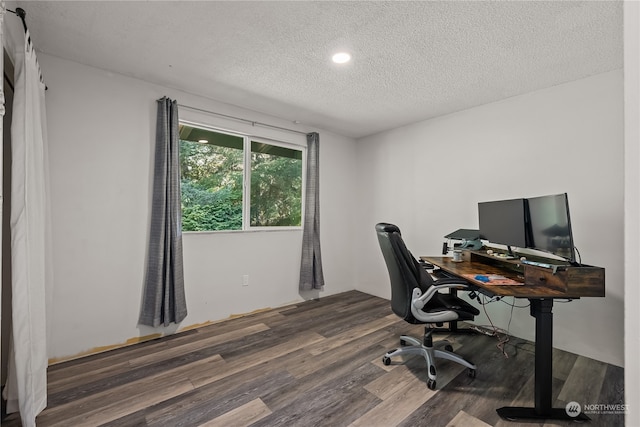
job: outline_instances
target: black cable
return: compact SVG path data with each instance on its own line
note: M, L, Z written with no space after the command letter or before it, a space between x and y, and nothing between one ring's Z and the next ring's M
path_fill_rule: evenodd
M574 245L574 250L577 252L578 256L578 264L582 266L581 255L577 247L575 246Z
M509 303L503 299L493 300L495 299L486 300L486 296L482 295L485 299L481 298L478 294L477 298L476 298L482 307L486 317L490 323L490 331L484 330L488 327L481 327L475 326L471 328L488 336L495 336L498 340L497 347L502 353L505 358L509 358L510 357L506 350L506 346L511 346L514 350L512 356L516 356L522 343L511 343L510 326L513 316L514 308L526 308L530 306L530 303L523 306L515 305L515 297L513 297L514 303ZM509 321L506 330L496 327L490 317L485 306L492 302L496 302L498 301L503 302L511 307ZM500 334L504 335L501 338Z
M512 307L513 308L526 308L530 307L531 303L529 302L528 304L524 305L516 305L515 302L515 296L514 298L514 302L512 303L507 302L505 299L500 299L499 301Z

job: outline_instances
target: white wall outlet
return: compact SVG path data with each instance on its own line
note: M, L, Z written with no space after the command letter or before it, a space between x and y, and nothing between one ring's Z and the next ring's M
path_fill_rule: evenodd
M249 284L249 275L243 275L242 286L248 286Z

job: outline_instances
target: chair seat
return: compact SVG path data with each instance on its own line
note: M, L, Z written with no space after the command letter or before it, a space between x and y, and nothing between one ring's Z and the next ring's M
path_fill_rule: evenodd
M435 298L437 299L438 303L450 310L454 311L460 316L460 320L472 320L474 316L479 315L480 311L475 307L458 297L452 294L445 294L438 292Z

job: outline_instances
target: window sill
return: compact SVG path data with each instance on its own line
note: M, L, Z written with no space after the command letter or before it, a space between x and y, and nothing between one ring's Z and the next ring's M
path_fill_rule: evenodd
M301 231L304 229L301 227L255 227L250 229L244 230L224 230L202 231L183 231L182 234L185 235L215 234L231 234L246 233L269 232L267 233L276 232L290 232Z

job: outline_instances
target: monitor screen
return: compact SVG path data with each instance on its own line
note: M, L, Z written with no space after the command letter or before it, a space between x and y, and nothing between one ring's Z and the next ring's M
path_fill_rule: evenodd
M487 240L492 243L523 248L527 247L527 236L525 199L516 199L485 202L478 203L479 223L480 238Z
M551 253L564 258L575 263L575 253L572 234L567 193L562 194L530 198L528 200L528 204L530 227L530 235L528 247L539 250Z

